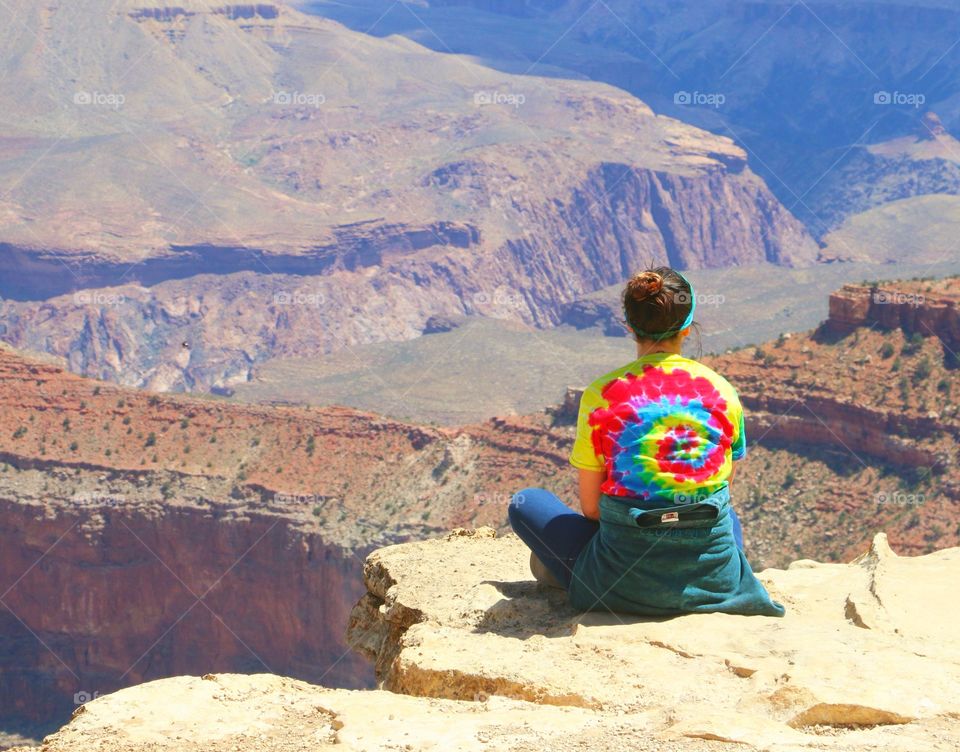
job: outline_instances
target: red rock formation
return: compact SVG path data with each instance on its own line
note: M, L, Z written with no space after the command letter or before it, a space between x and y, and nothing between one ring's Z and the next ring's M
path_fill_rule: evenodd
M839 291L831 295L829 301L829 318L825 325L828 331L846 333L857 327L875 325L885 329L901 329L908 334L916 333L924 337L938 336L951 348L960 347L960 285L954 284L941 289L927 291L922 283L880 284L871 285L846 285Z

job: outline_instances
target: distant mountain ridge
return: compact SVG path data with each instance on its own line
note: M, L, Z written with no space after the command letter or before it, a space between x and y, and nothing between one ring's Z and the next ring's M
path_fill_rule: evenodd
M925 114L936 112L946 130L960 135L957 82L960 62L955 30L960 24L960 5L953 1L863 0L851 3L838 0L730 2L726 0L606 0L527 0L505 3L494 0L423 0L414 11L386 0L357 0L348 4L325 0L300 0L299 6L379 35L402 33L434 49L471 54L501 70L605 81L637 95L655 110L731 137L750 152L750 164L819 239L844 219L876 205L861 199L879 179L878 194L902 198L933 193L957 193L955 182L931 179L938 160L955 163L959 154L930 160L914 156L894 163L864 165L863 147L901 138L922 130Z

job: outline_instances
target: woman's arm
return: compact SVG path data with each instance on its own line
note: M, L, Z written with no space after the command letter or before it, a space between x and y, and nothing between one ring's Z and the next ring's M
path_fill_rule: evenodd
M588 519L599 520L600 516L599 503L601 492L600 487L606 477L606 471L600 471L579 469L579 495L582 512Z

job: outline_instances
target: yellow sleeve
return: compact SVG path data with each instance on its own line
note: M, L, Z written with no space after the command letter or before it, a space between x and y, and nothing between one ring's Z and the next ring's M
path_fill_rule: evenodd
M593 428L588 421L590 413L594 409L602 404L602 399L593 386L593 385L584 391L581 399L578 414L576 437L569 460L572 466L582 469L600 471L605 470L605 462L603 457L595 454L591 437Z

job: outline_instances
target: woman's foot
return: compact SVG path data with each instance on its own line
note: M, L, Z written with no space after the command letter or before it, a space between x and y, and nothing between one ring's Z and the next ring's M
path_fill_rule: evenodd
M538 582L547 586L562 589L566 589L564 587L548 569L536 555L535 553L531 552L530 559L530 568L533 575Z

